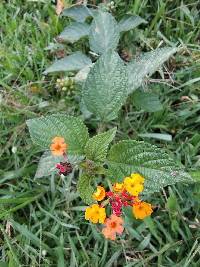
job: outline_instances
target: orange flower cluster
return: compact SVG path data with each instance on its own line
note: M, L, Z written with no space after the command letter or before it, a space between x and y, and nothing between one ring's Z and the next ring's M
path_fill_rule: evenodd
M85 219L90 221L93 223L98 223L104 224L102 231L103 235L107 238L111 240L116 240L116 234L122 235L124 229L123 224L124 222L121 216L123 207L131 206L133 214L136 219L143 219L148 216L153 212L151 204L145 202L140 200L138 196L144 189L144 178L138 173L133 173L129 177L125 177L123 182L114 184L111 191L106 192L103 186L97 186L97 190L93 193L93 199L99 202L102 201L100 204L94 204L91 206L86 208L85 215ZM112 212L110 217L106 218L106 213L105 206L110 204Z

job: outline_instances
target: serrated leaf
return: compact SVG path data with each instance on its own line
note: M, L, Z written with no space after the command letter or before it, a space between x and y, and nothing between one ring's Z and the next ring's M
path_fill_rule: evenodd
M94 191L94 190L90 183L92 178L93 177L91 177L86 174L82 174L79 178L78 184L77 186L79 194L83 201L84 202L89 205L93 202L95 201L92 199L92 195Z
M57 60L48 68L45 70L44 74L53 73L51 72L69 71L76 71L81 69L91 64L91 59L79 51L70 55L63 58L64 59Z
M91 26L86 23L74 22L72 24L65 28L63 32L57 37L60 39L69 42L73 43L86 36L89 34L90 27Z
M123 62L118 55L118 54L112 51L108 51L108 52L101 56L94 65L91 69L88 75L82 92L83 100L88 110L91 112L103 121L109 121L117 117L118 112L125 100L127 96L127 89L128 81L127 76L126 69Z
M111 178L117 180L122 181L124 177L129 176L132 172L137 172L143 175L145 179L145 193L152 193L158 191L165 186L173 184L179 182L188 182L192 180L191 176L185 172L182 166L181 166L164 151L157 147L148 143L129 140L120 142L112 147L109 153L108 158L108 163L109 173L111 174Z
M133 101L135 105L138 109L141 109L148 112L155 112L163 109L163 107L159 99L159 96L156 94L152 92L145 92L140 90L136 90L133 94Z
M107 154L108 147L109 145L112 141L115 136L117 128L114 128L106 132L98 134L95 136L89 139L85 147L85 152L87 159L98 162L104 162L106 158Z
M163 48L159 48L155 50L150 52L144 53L139 57L130 62L127 66L128 71L129 83L129 93L130 93L135 90L142 85L143 82L147 75L150 76L156 71L160 68L159 67L175 53L177 52L177 48L165 47Z
M65 16L69 17L79 22L83 22L85 21L87 17L92 16L92 9L88 9L86 6L82 5L75 5L73 6L72 6L63 10L62 15Z
M55 173L58 172L56 168L55 169L56 164L63 160L64 159L63 156L53 156L50 151L46 151L41 157L39 162L38 165L36 173L34 178L40 178L50 176L50 175Z
M118 25L116 21L113 16L109 13L101 11L99 11L97 15L98 16L95 16L91 25L89 40L91 50L98 54L102 54L111 49L115 50L118 44L120 35L119 32Z
M65 138L65 142L69 145L68 152L74 154L82 155L84 151L85 144L89 138L88 131L82 120L76 117L69 116L65 115L51 115L49 116L33 119L28 120L27 123L31 137L33 142L45 149L49 149L52 139L56 136L60 136Z
M62 161L64 161L64 157L62 156L55 156L49 151L45 151L43 155L41 156L37 169L35 176L35 178L40 178L49 176L53 174L58 173L58 171L56 168L56 164ZM72 165L81 162L82 159L83 161L83 157L79 156L71 155L68 154L68 160Z
M147 23L146 20L145 20L139 16L135 15L127 15L125 16L120 20L118 24L119 30L120 32L127 31L128 31L135 28L141 24L143 23Z

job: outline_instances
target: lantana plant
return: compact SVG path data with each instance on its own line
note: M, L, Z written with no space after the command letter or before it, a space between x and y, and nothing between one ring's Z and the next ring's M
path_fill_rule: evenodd
M54 174L61 175L67 179L68 175L74 175L74 180L78 173L77 189L83 202L88 205L85 211L84 218L92 223L101 225L102 235L111 240L115 240L117 235L122 235L124 228L124 212L128 207L132 207L133 218L141 220L152 214L153 208L151 204L146 202L149 194L160 191L163 187L180 182L188 182L193 180L180 163L163 150L154 145L140 141L130 140L114 141L117 128L112 128L108 122L117 118L118 112L128 96L135 90L139 88L148 74L153 74L163 62L176 52L177 48L163 48L147 53L127 64L122 60L116 51L121 31L133 28L135 17L127 17L118 23L110 13L97 9L92 10L80 5L62 11L64 15L71 17L77 21L60 36L64 36L67 31L68 36L74 37L75 30L85 29L85 35L89 35L90 48L96 55L97 59L92 63L91 59L79 52L71 55L54 63L46 72L61 71L83 71L83 68L87 68L81 83L82 89L81 97L86 109L94 115L100 124L103 122L105 131L101 131L90 138L88 129L81 118L62 114L56 114L28 120L27 123L33 142L41 147L45 151L39 163L35 178L40 178ZM86 24L85 19L90 15L93 19L92 24ZM78 32L79 36L84 32L82 30ZM108 185L103 181L109 181ZM96 185L96 181L101 181Z

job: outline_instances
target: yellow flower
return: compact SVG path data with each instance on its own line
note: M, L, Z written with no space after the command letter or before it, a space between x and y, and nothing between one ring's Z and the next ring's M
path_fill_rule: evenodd
M113 185L113 189L115 192L119 192L123 191L124 187L124 184L122 183L116 183Z
M143 188L143 184L141 184L135 183L133 179L129 177L126 177L124 180L124 186L127 192L132 195L134 196L138 196L141 191L142 193L144 186Z
M97 191L93 194L93 198L98 201L101 201L105 198L106 194L105 189L101 186L97 186Z
M150 216L153 211L152 208L151 204L150 204L146 202L139 202L134 205L133 206L132 210L134 215L136 219L143 219L148 216Z
M124 186L127 192L132 195L134 196L138 196L140 192L142 192L144 188L143 183L144 183L144 179L140 174L136 173L135 174L131 174L131 176L129 177L125 177L124 182Z
M97 204L95 204L91 205L92 206L86 208L85 214L85 218L86 220L90 220L91 222L97 224L95 223L99 223L98 222L103 224L106 218L105 208L101 207Z
M142 176L138 173L132 173L131 176L132 180L133 178L135 183L139 183L143 184L144 182L144 177Z

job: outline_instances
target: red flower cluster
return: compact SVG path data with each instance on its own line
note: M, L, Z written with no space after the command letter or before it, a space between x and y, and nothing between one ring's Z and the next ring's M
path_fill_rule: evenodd
M115 214L117 216L121 216L122 212L122 207L132 206L137 202L137 198L134 196L129 195L124 189L122 192L115 193L111 191L107 192L106 195L109 199L110 204L112 209L113 214Z
M73 168L72 169L72 165L68 162L61 162L58 164L56 164L56 168L59 170L59 175L64 174L62 175L66 176L71 173Z

